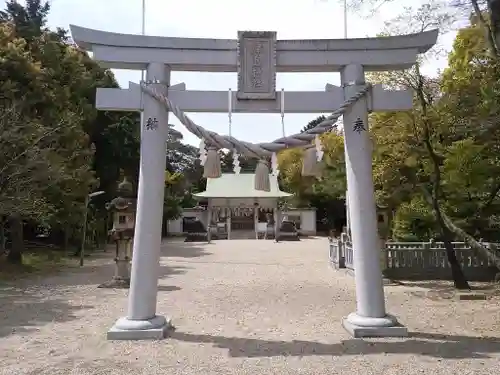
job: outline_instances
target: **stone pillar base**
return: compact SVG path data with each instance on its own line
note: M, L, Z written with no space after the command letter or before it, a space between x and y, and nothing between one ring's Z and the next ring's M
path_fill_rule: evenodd
M378 318L362 317L355 313L351 313L345 318L344 318L342 323L347 332L355 338L384 337L408 337L408 332L407 328L400 324L394 316L388 315L382 318Z
M104 283L99 285L98 288L103 288L122 289L129 289L130 285L130 278L113 277L113 279Z
M174 329L170 319L162 316L154 316L156 317L146 320L131 320L125 317L119 319L107 333L107 340L160 340L167 337L169 331Z

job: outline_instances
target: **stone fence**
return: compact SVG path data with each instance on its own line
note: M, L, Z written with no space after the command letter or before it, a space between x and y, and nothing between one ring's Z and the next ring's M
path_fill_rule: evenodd
M443 242L428 241L430 242L387 242L383 244L380 259L384 276L391 279L418 280L444 280L451 279L451 272ZM498 271L492 262L476 256L468 245L462 242L453 242L454 247L457 258L461 265L467 279L471 281L492 281ZM344 268L354 271L353 252L352 245L346 235L342 234L341 238L330 238L330 265L337 269ZM500 244L490 243L481 243L500 255Z

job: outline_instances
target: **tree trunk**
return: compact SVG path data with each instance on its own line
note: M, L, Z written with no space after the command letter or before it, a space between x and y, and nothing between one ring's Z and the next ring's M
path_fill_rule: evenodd
M111 224L112 214L111 216L109 210L106 214L106 218L104 228L105 229L103 235L103 242L104 246L103 247L105 253L107 250L107 246L110 242L110 231L112 228L112 222Z
M451 269L452 277L454 283L454 287L459 290L471 290L470 286L464 274L461 266L457 258L452 242L452 234L446 225L443 216L437 197L434 193L430 197L427 191L426 194L426 198L433 208L439 230L441 234L445 248L447 259Z
M6 248L6 243L5 228L5 224L4 217L2 216L0 216L0 254L2 254L5 252Z
M24 250L23 225L22 219L20 215L15 214L10 216L9 220L11 235L12 245L7 257L7 260L12 264L22 264L22 257Z
M492 58L499 58L500 26L500 0L487 0L488 15L485 17L478 0L471 0L471 4L474 11L474 15L479 22L479 24L484 30L486 42L489 48L488 49Z
M453 280L455 288L459 290L469 290L471 289L465 276L462 268L456 256L456 252L454 249L451 239L451 234L448 229L443 222L442 226L443 240L444 244L449 265L450 265Z
M69 249L70 231L70 226L68 222L64 227L63 240L63 246L64 252L66 255Z
M453 223L453 222L447 215L443 213L442 215L445 224L450 231L470 245L472 250L475 255L481 258L489 260L494 263L496 267L500 270L500 257L496 253L485 247L481 243L476 240L470 235Z
M485 30L490 33L491 33L491 37L494 41L495 49L496 54L498 55L500 51L498 50L500 45L500 0L488 0L487 2L490 19L490 28Z
M441 179L440 160L433 146L431 139L431 134L430 130L431 126L428 116L428 104L424 92L424 81L418 62L415 66L417 77L417 88L416 93L422 109L423 135L423 142L426 148L433 166L432 187L432 191L431 195L424 187L423 189L426 200L431 204L435 215L439 230L442 236L448 260L452 273L453 282L456 289L470 289L470 287L456 256L452 243L452 237L451 233L445 224L439 202L441 195Z

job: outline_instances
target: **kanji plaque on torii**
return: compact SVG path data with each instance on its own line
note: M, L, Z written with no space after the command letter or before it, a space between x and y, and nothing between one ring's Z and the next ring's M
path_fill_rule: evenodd
M237 52L238 84L237 99L246 99L250 100L261 99L276 99L276 32L262 31L242 31L238 33L238 48Z

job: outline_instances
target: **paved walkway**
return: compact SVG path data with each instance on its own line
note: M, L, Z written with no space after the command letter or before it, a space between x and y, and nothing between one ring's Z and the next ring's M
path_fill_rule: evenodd
M330 269L327 263L327 240L318 238L279 244L268 241L243 240L221 241L210 244L197 244L175 241L164 244L161 266L160 289L158 297L158 313L171 315L177 329L168 340L153 342L110 342L105 340L106 330L125 312L127 291L99 289L95 286L112 276L111 256L94 260L82 270L73 269L60 275L29 282L9 288L0 287L0 375L114 374L119 375L154 374L176 375L235 374L261 375L268 374L385 374L491 374L500 372L500 338L487 336L500 336L500 301L436 301L415 297L406 287L396 286L386 287L388 307L414 333L407 339L352 340L341 327L341 318L355 309L353 278L344 273Z

